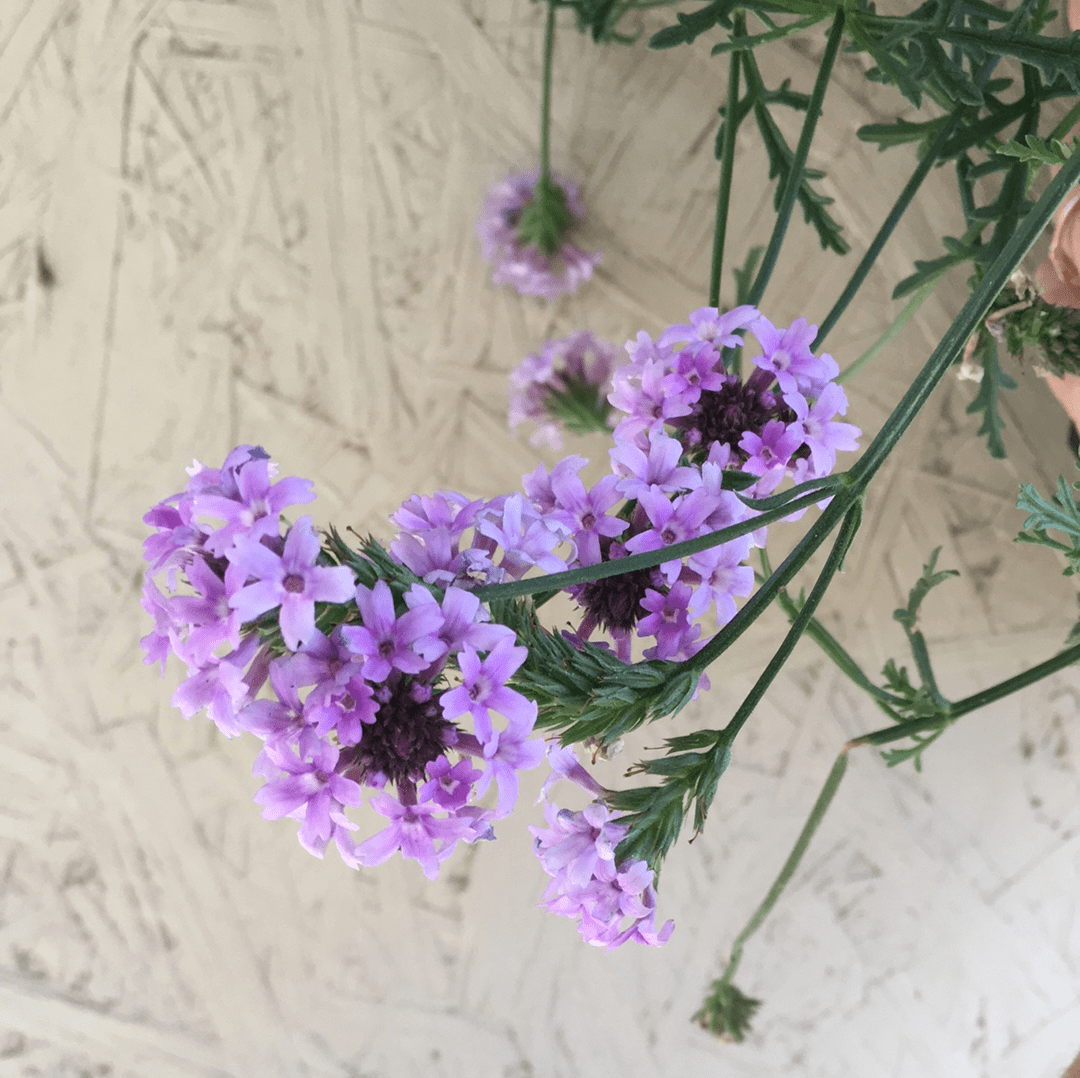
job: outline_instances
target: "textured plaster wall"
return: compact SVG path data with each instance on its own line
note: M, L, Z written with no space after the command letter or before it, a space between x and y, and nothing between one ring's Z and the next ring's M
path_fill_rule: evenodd
M568 29L558 40L553 157L585 187L589 241L606 252L596 281L553 308L491 289L473 237L473 217L489 183L535 159L541 10L525 0L250 0L0 0L0 704L0 1075L106 1078L439 1078L806 1075L839 1078L1056 1078L1080 1046L1080 792L1075 669L964 721L932 748L922 774L857 753L832 811L772 920L747 950L739 983L766 1001L747 1045L721 1045L688 1021L736 934L780 866L841 743L881 719L806 642L742 737L703 836L671 855L661 886L662 913L678 923L668 946L606 955L580 944L571 925L534 908L545 881L529 849L537 773L497 842L457 852L434 885L400 859L360 874L303 852L289 822L263 823L253 802L252 743L224 741L203 718L186 723L168 702L180 671L161 681L139 661L141 513L179 485L192 456L213 464L236 442L263 443L286 472L316 480L315 518L390 537L386 516L409 494L449 486L478 495L513 490L537 454L504 428L505 374L544 338L585 326L617 342L681 319L705 300L716 170L711 151L724 78L705 50L598 49ZM966 414L971 385L944 383L871 490L866 523L822 618L872 671L901 649L892 614L932 548L963 574L929 599L924 620L946 693L958 697L1053 654L1076 618L1075 588L1050 552L1015 546L1017 482L1049 483L1070 468L1064 421L1039 378L1026 368L1005 407L1009 460L992 463ZM773 320L821 319L914 163L900 150L884 157L854 137L858 125L908 109L843 56L814 155L855 255L824 255L799 220L765 302ZM937 172L829 347L846 366L894 315L891 285L957 225L951 180ZM964 299L962 276L939 290L891 349L852 388L849 419L875 432ZM766 618L747 637L679 728L723 724L778 640L783 625ZM764 241L771 197L762 150L742 133L730 251ZM767 76L808 90L823 42L768 53ZM660 734L647 729L600 776L609 783ZM572 445L603 465L600 442Z

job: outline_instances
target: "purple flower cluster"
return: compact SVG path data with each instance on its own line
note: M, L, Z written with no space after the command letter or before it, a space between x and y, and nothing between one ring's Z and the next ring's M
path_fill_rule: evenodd
M326 551L307 516L281 531L281 510L313 499L310 482L296 478L276 479L276 470L262 449L245 445L233 451L219 470L195 464L185 489L153 507L143 519L156 530L143 545L148 566L143 603L155 627L142 641L148 663L165 662L170 651L186 663L190 674L174 694L174 703L188 719L203 708L226 736L249 732L264 742L253 769L265 782L255 797L267 819L292 817L300 822L299 840L311 852L321 857L331 840L352 867L380 863L396 853L417 860L430 878L458 843L492 837L492 822L512 812L518 793L517 770L538 765L544 745L531 737L537 706L505 684L528 656L510 628L492 623L476 595L449 585L439 596L417 583L407 588L377 578L372 565L368 586ZM358 827L344 812L365 802L366 787L373 810L389 821L384 829L362 842L351 837ZM494 808L477 803L493 783L497 793Z
M616 441L629 442L645 451L651 436L669 429L687 454L700 463L711 459L724 468L734 468L761 477L752 492L763 497L789 476L797 482L826 475L834 468L836 451L857 449L858 428L834 419L848 408L845 393L834 381L839 369L830 355L815 356L809 349L818 329L801 317L781 331L753 307L743 306L721 314L716 308L702 308L691 314L688 323L670 326L654 341L644 332L626 346L632 361L616 371L611 403L624 414L615 431ZM721 349L741 347L745 330L759 342L749 362L756 368L746 381L723 370Z
M565 337L546 341L539 352L530 354L510 373L508 386L509 398L508 420L512 431L528 420L538 427L530 438L532 445L547 444L556 450L562 447L561 428L566 427L576 434L609 429L610 406L606 400L615 363L615 349L586 330Z
M314 499L310 481L280 477L263 449L241 445L218 470L195 463L184 490L150 509L143 602L155 625L142 642L149 664L176 654L189 669L173 700L187 718L204 709L227 737L250 732L263 742L253 771L265 781L255 798L267 819L297 819L301 844L320 857L332 841L348 865L375 865L400 852L432 878L457 845L493 837L492 823L512 812L518 796L518 771L539 765L545 749L532 735L538 706L510 686L528 655L508 626L492 623L475 587L658 552L756 516L732 488L731 471L750 496L767 496L788 478L798 482L828 475L839 451L856 450L857 428L837 419L848 407L832 358L810 351L817 328L800 319L782 330L750 306L724 312L704 307L653 339L643 332L627 345L630 362L613 372L606 404L597 391L613 362L606 346L584 333L549 344L519 369L513 418L539 420L591 409L593 429L607 426L609 404L616 414L608 475L586 484L586 459L574 455L524 476L523 492L476 500L450 490L409 498L391 518L398 530L381 573L385 552L351 553L333 536L324 542L307 516L283 525L283 510ZM767 541L763 526L699 553L566 589L581 611L575 629L563 633L579 648L593 642L621 659L687 660L736 612L736 599L751 592L750 549ZM617 862L615 852L629 828L608 806L608 793L580 766L572 749L551 749L552 783L565 778L589 791L595 800L580 812L545 805L547 828L532 828L541 865L551 878L542 905L577 921L584 939L610 949L630 940L657 946L669 938L672 924L657 929L654 873L645 862ZM361 842L347 810L366 804L387 823ZM752 373L744 380L724 367L725 349L746 349Z
M756 498L773 492L786 477L799 481L829 474L837 451L857 449L857 428L833 418L847 409L843 390L832 380L839 370L829 355L814 356L808 348L817 330L802 319L780 331L753 307L744 306L722 314L713 307L694 311L688 323L668 327L655 342L644 332L627 345L631 361L615 371L609 401L620 414L610 455L612 472L587 490L578 475L585 462L571 456L548 472L541 466L525 482L534 504L570 530L574 549L567 567L586 566L677 544L751 518L755 514L723 481L725 471L737 470L759 478L745 493ZM584 642L599 628L613 639L617 656L630 662L633 638L644 640L646 659L685 660L702 648L702 619L709 618L722 627L736 612L736 597L750 594L754 575L746 563L751 547L766 542L765 528L688 557L577 587L572 593L584 613L575 635ZM746 382L723 369L722 350L745 345L741 332L750 331L760 345L750 361L755 369Z
M585 252L571 241L575 225L584 217L584 209L576 185L552 174L551 183L561 191L565 223L557 250L549 254L532 239L523 238L519 226L526 211L533 204L539 180L539 170L527 173L512 175L494 186L485 200L477 226L483 257L494 265L492 282L497 285L509 285L522 295L540 297L550 301L574 292L591 277L602 256L600 252Z
M550 746L547 755L553 771L542 791L548 828L529 828L535 839L535 849L543 869L552 879L540 904L549 912L578 920L581 937L591 944L610 950L630 940L653 946L663 945L674 930L670 920L658 931L655 926L656 896L652 872L645 861L615 863L615 850L629 830L601 800L607 792L581 767L572 748ZM559 809L546 798L551 785L565 778L587 790L595 799L584 810Z
M535 506L522 494L502 495L492 499L471 499L455 491L443 490L429 496L412 495L390 519L401 529L389 548L394 557L425 582L440 587L454 586L466 588L518 579L534 566L549 574L566 570L566 561L554 551L568 538L564 527Z
M644 332L626 345L631 361L614 372L608 401L618 415L609 456L612 470L590 486L582 478L587 460L570 455L550 469L542 465L523 478L524 493L473 501L451 490L409 499L392 518L400 530L390 547L395 557L428 584L466 589L521 577L534 568L550 573L608 562L672 546L753 518L756 514L725 481L734 470L751 480L744 494L765 497L788 478L798 482L827 476L835 465L837 451L856 450L858 429L837 419L848 407L833 358L810 351L817 329L802 319L781 330L751 306L726 312L707 307L691 313L687 323L668 327L655 341ZM564 634L579 648L591 642L612 650L619 659L687 660L705 645L704 634L729 621L753 586L750 550L767 542L764 527L699 553L566 589L582 611L576 629ZM552 879L543 902L550 911L579 919L582 936L610 948L630 939L658 945L671 933L670 923L657 932L652 870L643 862L616 865L614 851L628 829L605 805L605 791L586 774L568 749L549 754L556 774L589 789L598 800L578 813L547 806L547 829L534 829L540 861ZM558 417L548 393L554 362L546 350L528 359L517 377L517 418ZM752 372L745 380L724 368L725 349L746 348Z
M829 474L839 450L856 450L857 427L835 420L848 406L832 358L809 351L817 328L800 319L781 331L753 307L743 306L722 314L713 307L694 311L687 324L669 326L655 342L644 331L627 346L631 361L615 371L609 401L620 415L609 454L612 471L588 487L580 476L589 461L570 455L549 470L542 465L524 479L525 494L473 501L451 491L410 499L392 519L402 529L390 547L394 555L427 583L467 587L519 578L534 566L548 573L593 565L677 544L752 518L754 512L724 482L725 471L737 470L759 478L745 493L756 498L773 492L787 476L798 482ZM638 640L646 659L683 661L702 648L705 619L722 627L736 614L736 599L751 593L754 572L746 563L752 547L764 545L767 531L763 528L690 556L568 589L583 613L572 639L584 644L600 629L608 635L618 658L630 663ZM746 381L723 369L722 350L743 345L748 330L759 344L750 361L755 369Z

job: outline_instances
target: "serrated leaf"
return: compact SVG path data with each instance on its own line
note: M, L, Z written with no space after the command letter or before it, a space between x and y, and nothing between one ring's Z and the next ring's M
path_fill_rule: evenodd
M947 579L959 576L959 572L952 569L936 571L936 562L942 548L938 546L931 554L923 569L922 575L910 590L907 607L894 610L893 617L910 632L916 629L919 608L929 592Z
M777 208L794 161L794 152L789 146L768 109L760 79L750 53L747 58L747 76L753 95L753 110L769 160L769 178L778 180L773 203ZM842 227L824 209L834 200L813 190L811 179L821 178L822 173L805 168L798 188L797 199L803 211L804 218L816 231L822 248L835 250L838 254L844 254L851 248L841 235Z
M947 254L931 260L915 260L916 272L901 280L895 287L892 294L893 299L903 298L930 281L940 276L952 267L974 258L978 252L976 245L964 245ZM953 237L943 237L943 241L947 244Z
M754 48L761 44L782 39L825 21L829 14L826 10L818 14L813 14L789 24L778 26L763 33L728 39L713 46L710 54L715 56L735 51L743 51Z
M1029 514L1022 525L1023 533L1017 536L1017 540L1049 547L1064 553L1069 563L1064 575L1073 575L1080 567L1080 510L1071 489L1063 476L1059 476L1056 491L1051 502L1044 499L1031 484L1021 483L1017 507ZM1052 539L1047 533L1051 529L1064 535L1069 542L1065 543Z
M983 420L977 434L986 437L989 453L996 459L1002 459L1007 455L1001 433L1005 426L998 409L1000 391L1016 388L1017 383L1002 370L998 362L996 344L988 337L984 337L986 346L980 350L983 363L983 374L977 395L966 410L967 414L982 414Z
M731 12L739 5L738 0L714 0L710 4L693 12L676 14L677 23L673 26L666 27L655 33L648 43L650 49L664 49L691 43L699 36L718 25L725 25Z
M939 28L936 33L941 40L960 47L970 54L987 54L1012 57L1023 64L1037 69L1048 83L1059 77L1065 79L1074 93L1080 93L1080 36L1074 33L1062 38L1057 38L1028 33L1016 33L1005 30L994 30L960 26Z
M1025 163L1041 165L1059 166L1067 161L1075 148L1076 143L1067 146L1063 141L1056 139L1045 140L1033 135L1026 135L1023 145L1014 139L997 148L997 154L1017 158Z

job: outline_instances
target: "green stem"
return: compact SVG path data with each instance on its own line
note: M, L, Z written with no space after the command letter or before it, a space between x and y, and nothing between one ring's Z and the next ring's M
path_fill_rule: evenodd
M683 665L684 669L701 669L701 663L715 659L739 637L808 560L855 503L953 363L1018 264L1049 221L1064 196L1080 177L1080 153L1068 160L1008 240L915 379L857 463L840 477L844 481L826 509L769 579L700 653Z
M720 978L721 983L730 983L736 972L746 943L761 926L767 918L801 862L840 785L847 767L847 748L837 758L813 807L808 818L779 874L763 900L733 943L729 961Z
M768 688L784 665L810 622L815 611L841 565L861 521L862 512L861 501L857 501L846 515L824 566L781 644L724 730L722 741L729 748L740 730L760 702ZM699 669L704 669L706 662Z
M844 312L857 292L915 196L921 185L938 160L940 153L955 129L961 113L957 112L943 128L922 157L867 250L852 274L846 286L821 325L811 349L818 349Z
M840 487L843 475L831 477L836 482L823 487L818 480L808 483L813 489L780 505L723 529L671 546L564 572L529 578L504 584L488 585L476 589L475 594L485 603L498 599L510 598L566 588L591 581L611 577L681 559L747 534L821 500Z
M939 281L939 277L933 277L924 282L913 294L906 305L878 340L833 380L842 385L856 375L879 355L897 336L931 294Z
M846 10L842 7L837 9L811 97L807 107L807 114L778 205L776 223L748 300L752 306L758 306L774 269L800 187L816 126L822 112L823 99L841 42Z
M1063 140L1080 120L1080 101L1078 101L1066 114L1049 135L1049 139L1059 139Z
M969 713L984 707L1025 688L1066 667L1080 661L1080 643L1018 675L1000 682L951 704L941 716L932 716L916 719L859 736L848 743L848 748L889 743L916 734L935 730Z
M542 64L542 84L540 130L540 184L546 187L550 180L550 162L549 141L551 92L555 22L555 0L548 0L544 37Z
M897 722L903 721L901 717L893 708L904 701L884 690L871 681L856 661L830 632L815 618L811 618L805 629L805 635L815 642L845 676L874 699L884 712ZM784 589L777 593L777 603L792 622L798 615L802 607ZM771 575L772 569L766 552L763 547L759 552L762 567L763 579Z
M934 350L924 367L859 460L846 475L853 485L847 495L848 500L866 485L883 463L961 351L967 339L983 319L1016 267L1050 220L1065 195L1080 177L1080 153L1070 158L1011 236ZM847 507L841 497L822 516L830 515L838 520Z
M949 703L942 695L937 685L925 639L922 633L916 630L907 632L910 647L923 687L929 694L935 705L943 711L948 711Z
M718 189L708 306L718 308L719 304L724 251L735 154L735 138L738 122L736 117L738 106L740 59L739 52L734 52L730 58L721 158L721 169ZM741 36L745 31L745 16L740 12L736 17L733 33Z
M1040 680L1080 660L1080 643L1070 648L1024 672L953 703L949 710L950 717L954 719L995 702Z

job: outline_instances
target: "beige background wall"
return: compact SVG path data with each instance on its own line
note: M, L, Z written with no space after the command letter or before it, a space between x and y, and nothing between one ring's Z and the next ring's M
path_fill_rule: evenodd
M316 480L316 518L390 537L386 517L407 495L448 485L481 495L514 489L537 457L504 429L504 375L545 337L586 326L620 344L642 327L654 332L704 303L716 169L710 154L724 71L701 47L674 54L593 45L567 28L558 42L553 159L585 186L589 239L606 252L596 281L554 308L491 289L472 232L483 191L507 170L533 164L541 10L525 0L251 0L0 0L0 664L0 1075L122 1078L750 1076L793 1074L834 1078L1052 1078L1080 1048L1080 788L1076 726L1080 679L1074 669L961 724L930 751L922 775L857 754L832 812L774 919L748 949L739 983L767 1000L749 1044L722 1046L687 1021L734 936L776 872L840 744L881 720L806 643L743 736L703 837L670 857L660 903L678 927L668 947L604 955L579 943L571 924L534 909L544 884L526 833L537 774L497 842L456 854L435 885L400 860L358 874L303 852L289 823L265 824L253 803L252 742L225 742L203 718L187 724L168 704L178 668L163 683L139 661L141 513L179 486L192 456L214 464L236 442L262 442L285 471ZM1005 407L1009 461L991 462L965 413L972 386L945 383L872 489L866 525L823 617L873 671L901 647L891 615L932 547L963 574L928 601L925 620L945 693L958 697L1053 653L1076 617L1075 586L1049 552L1015 546L1017 481L1048 485L1070 466L1064 420L1036 375L1025 369ZM898 96L865 84L855 61L843 57L815 154L856 256L822 256L800 220L764 304L773 319L822 318L913 162L901 150L885 157L855 139L856 126L903 111ZM956 226L951 176L941 170L829 346L843 367L866 347L896 310L890 287ZM873 433L964 298L962 276L938 292L898 343L851 390L851 420ZM722 724L779 638L777 621L759 625L683 726ZM748 129L741 137L732 255L764 240L770 213L761 152ZM772 53L769 74L808 90L822 42ZM603 444L573 445L603 464ZM658 741L646 730L623 757Z

